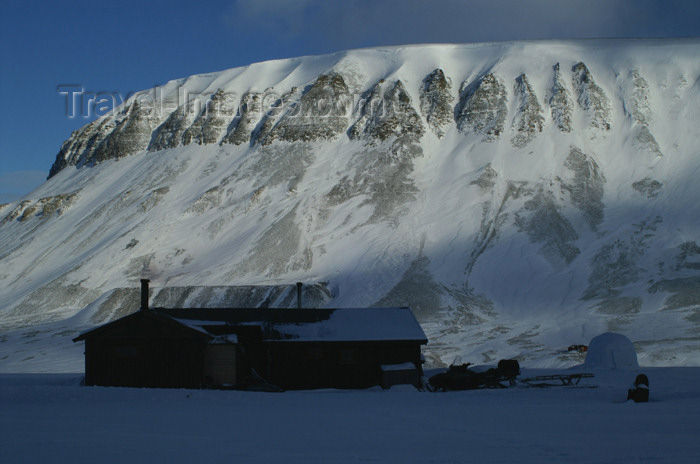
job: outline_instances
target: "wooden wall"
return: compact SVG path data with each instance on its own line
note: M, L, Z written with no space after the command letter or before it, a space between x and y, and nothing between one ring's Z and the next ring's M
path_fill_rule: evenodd
M413 362L420 370L420 344L411 342L279 342L267 344L267 354L268 364L265 370L268 381L284 389L345 388L368 388L382 383L381 365Z

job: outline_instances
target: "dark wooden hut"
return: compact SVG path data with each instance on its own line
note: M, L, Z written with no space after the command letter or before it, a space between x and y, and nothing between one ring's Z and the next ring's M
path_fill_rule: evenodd
M203 308L148 308L148 287L142 287L142 309L137 312L82 334L73 341L85 341L85 383L89 385L192 388L209 387L303 389L328 388L365 388L378 384L386 388L398 383L409 383L419 386L422 373L420 346L427 343L427 338L409 308L289 309Z

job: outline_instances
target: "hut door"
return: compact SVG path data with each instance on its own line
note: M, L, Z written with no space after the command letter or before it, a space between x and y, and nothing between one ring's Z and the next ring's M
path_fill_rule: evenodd
M207 350L205 366L205 376L207 383L213 386L232 386L236 385L236 345L223 344L207 345Z

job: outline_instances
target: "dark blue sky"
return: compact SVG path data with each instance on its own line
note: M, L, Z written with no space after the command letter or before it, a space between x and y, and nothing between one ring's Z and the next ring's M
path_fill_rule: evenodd
M66 115L66 96L59 93L58 86L77 85L92 93L107 92L124 96L181 77L246 65L257 61L331 52L350 48L417 43L460 43L509 40L632 37L700 37L700 3L696 0L342 0L277 0L103 1L3 0L0 6L0 88L3 109L0 113L0 202L13 200L37 186L46 176L62 142L91 119Z

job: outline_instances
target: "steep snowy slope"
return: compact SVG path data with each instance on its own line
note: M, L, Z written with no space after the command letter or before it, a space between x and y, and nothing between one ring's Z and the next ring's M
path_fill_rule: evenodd
M622 332L635 342L642 364L700 365L700 185L700 39L670 40L540 42L416 46L362 50L268 62L179 80L136 94L121 109L76 131L60 148L48 182L18 203L0 206L0 337L1 370L29 369L60 352L49 347L68 345L76 332L124 313L123 302L135 298L138 279L147 275L168 305L295 305L287 287L297 281L309 282L309 304L337 307L410 305L431 339L426 351L430 364L449 362L456 353L477 363L513 356L532 365L558 366L577 361L557 351L608 330ZM70 348L65 355L80 362L80 350ZM249 285L266 285L252 296Z

